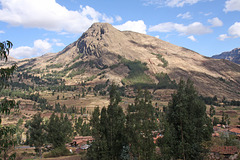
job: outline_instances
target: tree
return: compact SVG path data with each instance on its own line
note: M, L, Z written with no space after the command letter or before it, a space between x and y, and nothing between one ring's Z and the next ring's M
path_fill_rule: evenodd
M75 124L75 129L78 134L82 136L87 136L91 135L90 125L88 122L87 124L85 120L85 123L81 117L77 117L79 118L74 121L76 121Z
M88 152L88 157L91 159L110 159L112 160L119 159L121 155L123 149L127 144L125 132L125 116L121 107L118 105L121 100L119 94L116 89L117 89L117 86L113 85L111 86L110 95L110 103L107 109L103 107L100 114L99 108L95 108L90 123L92 127L92 135L95 140L92 144Z
M20 144L22 139L22 134L24 131L25 130L21 127L23 123L23 119L21 118L20 118L17 123L16 128L16 132L17 144Z
M0 154L1 154L3 150L4 154L4 159L7 159L7 154L8 150L12 148L16 143L15 138L14 140L13 136L16 132L16 128L15 127L5 126L1 126L1 114L0 116ZM6 68L1 68L0 71L0 89L1 91L4 87L8 86L8 81L11 77L16 67L16 65L12 65L14 66ZM9 52L13 45L10 41L3 41L5 42L0 42L0 56L1 60L3 60L7 61L7 60L9 53ZM9 114L11 109L15 107L16 105L15 101L13 100L9 100L5 98L5 99L0 102L0 113L3 114ZM15 158L16 154L15 153L11 155L10 156L9 158Z
M214 116L213 122L213 126L218 126L216 125L220 123L220 122L219 118L215 117Z
M221 123L223 125L229 125L230 123L230 118L227 113L226 115L223 110L222 114L222 118Z
M134 103L135 104L129 105L128 109L127 120L127 124L126 128L128 137L128 143L131 144L130 147L130 151L132 156L140 160L143 159L153 159L155 151L155 147L153 137L152 131L156 130L155 115L155 111L153 105L152 107L151 97L150 93L146 90L144 92L140 91L139 90Z
M125 116L121 107L118 105L121 100L121 98L118 92L117 91L117 86L113 85L111 86L110 95L110 103L107 109L107 132L106 136L109 150L109 155L110 159L118 159L121 154L123 147L127 145L126 143L126 139L124 131L125 131L125 126L124 128L125 120Z
M168 105L168 111L166 117L166 123L165 127L164 136L159 144L160 149L165 152L161 153L166 157L176 159L203 159L204 153L208 151L204 147L203 149L202 142L211 140L212 127L210 118L206 115L206 107L203 101L199 99L199 97L193 85L193 82L189 80L185 83L182 79L178 85L178 91L172 95L172 99Z
M211 105L209 113L211 118L212 117L215 115L215 110L213 106Z
M33 118L30 122L29 125L29 132L30 136L29 140L29 144L35 146L35 150L41 158L42 154L42 147L46 141L46 138L45 125L43 121L43 118L42 118L40 113L36 113L38 114L35 114Z
M90 121L90 124L92 128L92 135L94 139L94 141L93 141L91 146L88 150L87 155L88 158L94 160L98 160L102 159L100 158L102 153L100 148L101 146L100 144L101 140L100 133L101 135L100 130L100 112L99 107L95 107L97 108L94 108L94 110L92 114L92 117Z
M63 147L65 146L66 142L70 141L72 137L73 127L72 129L72 124L69 120L66 113L65 118L62 113L60 117L60 118L56 115L53 113L50 118L48 123L46 127L47 133L47 139L49 143L52 143L54 148Z

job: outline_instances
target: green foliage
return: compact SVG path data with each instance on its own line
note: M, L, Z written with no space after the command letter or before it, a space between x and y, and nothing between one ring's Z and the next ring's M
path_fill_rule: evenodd
M227 113L226 115L223 110L222 114L222 118L220 123L223 125L230 125L230 118Z
M1 126L1 114L0 117L0 155L3 151L3 156L4 160L6 160L8 156L8 151L15 146L16 142L14 138L14 134L16 133L16 127L5 126ZM8 85L8 81L11 77L16 67L16 65L14 65L10 68L1 68L0 71L0 90L1 90ZM14 100L9 100L5 98L0 102L0 113L3 114L10 114L11 109L15 107L16 105ZM9 54L9 50L12 48L13 44L9 41L5 41L0 43L0 54L1 60L7 60ZM9 156L9 159L14 159L16 155L14 152L13 154Z
M126 144L125 128L124 123L125 125L125 116L121 107L119 106L118 105L121 100L119 93L116 91L117 87L113 85L111 86L110 95L110 103L107 109L104 107L102 108L101 115L100 114L99 108L95 108L90 123L92 127L92 136L93 136L95 140L88 151L88 157L91 159L119 159L122 152L123 146L127 145Z
M3 156L4 160L6 160L8 156L8 151L13 148L16 144L16 141L14 135L16 132L16 127L14 126L1 126L0 131L0 156L3 151ZM14 157L15 155L15 153L9 157L10 159L10 157Z
M67 156L72 155L72 154L65 146L61 146L61 147L56 148L51 151L43 156L45 157L43 158L50 158L54 157Z
M29 136L30 134L29 144L35 146L35 151L39 154L40 158L42 154L42 150L41 148L44 144L46 141L46 134L44 129L45 127L45 125L43 121L43 118L42 118L40 113L36 114L35 114L33 118L30 122L28 128L29 128L28 131Z
M75 68L79 68L83 66L85 63L84 61L80 61L76 62L69 67L64 69L66 71L67 71L71 70Z
M200 99L204 101L205 104L210 105L220 106L217 101L217 99L216 95L213 97L203 97L201 94Z
M217 124L220 124L220 119L216 117L214 117L213 120L213 126L217 126Z
M87 77L87 81L91 81L95 79L96 77L96 75L94 75L92 76L88 78Z
M12 77L13 73L16 68L16 65L13 65L13 66L9 68L10 67L6 68L0 68L0 89L1 89L6 86L8 85L8 80Z
M138 159L153 159L155 151L155 146L153 142L153 136L152 131L156 130L157 128L155 121L155 111L152 105L151 100L151 96L150 94L146 89L145 92L139 91L135 99L134 104L129 105L128 110L126 132L127 130L128 143L132 145L130 145L129 154Z
M167 73L160 72L162 73L157 73L155 76L158 81L158 83L156 87L156 89L164 89L168 88L169 89L173 89L177 88L177 86L176 82L171 80Z
M112 70L120 66L120 63L115 63L117 64L114 64L108 67Z
M153 82L153 80L144 72L148 70L147 65L146 63L142 63L139 61L138 60L132 61L126 59L121 57L120 59L121 63L122 63L126 66L127 66L130 71L129 72L127 77L122 80L122 83L125 84L129 84L133 85L138 84L152 84Z
M79 117L79 118L75 120L75 129L78 134L82 136L90 136L91 134L90 125L88 122L87 124L85 120L85 123L81 117Z
M71 140L73 131L72 124L69 120L67 116L67 114L65 114L65 118L62 113L60 118L56 115L53 113L50 118L48 123L46 127L47 135L47 139L49 143L51 143L54 147L55 148L64 146L65 144Z
M215 115L215 110L213 106L211 105L209 113L211 118L212 117Z
M193 88L193 84L189 79L186 84L185 82L181 80L178 86L177 93L172 94L172 99L169 103L168 107L168 111L166 117L164 136L158 145L166 152L162 152L163 156L170 158L177 159L202 159L204 155L207 151L202 145L203 141L208 141L211 139L212 127L210 118L206 115L206 107L203 101L200 100L198 95L194 87Z
M7 56L9 55L9 51L12 47L13 45L10 41L6 40L8 41L1 42L0 45L0 54L1 60L4 60L5 58L6 62L8 57Z
M162 55L153 53L151 54L156 55L157 58L163 63L162 66L164 68L166 68L168 66L168 62Z
M16 132L17 144L21 144L22 136L22 134L24 131L23 127L22 129L23 120L24 119L20 118L17 123L16 128Z
M130 71L129 73L129 77L133 77L139 75L139 74L143 74L145 70L146 72L148 69L146 65L146 63L141 63L141 62L137 60L133 61L128 60L123 58L121 61L125 66L127 66Z
M72 72L70 73L69 73L68 77L74 77L74 76L83 74L85 71L85 69L79 69L79 68L75 70L70 71Z
M139 86L147 84L153 84L153 81L147 74L143 73L141 74L140 74L133 76L130 77L130 76L127 77L122 80L122 83L128 85L126 84L130 84L134 86Z
M63 64L59 63L55 64L47 65L46 68L48 69L59 68L63 67Z

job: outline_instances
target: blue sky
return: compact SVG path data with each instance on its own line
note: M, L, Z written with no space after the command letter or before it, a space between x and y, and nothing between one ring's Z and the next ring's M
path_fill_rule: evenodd
M83 32L87 30L94 22L108 22L120 30L130 30L154 36L174 44L188 48L206 56L211 56L215 54L219 54L224 51L229 51L240 46L240 0L120 0L42 0L0 0L0 41L9 40L13 42L14 46L9 55L19 59L24 58L29 58L39 56L49 52L59 52L67 45L73 42L79 38Z

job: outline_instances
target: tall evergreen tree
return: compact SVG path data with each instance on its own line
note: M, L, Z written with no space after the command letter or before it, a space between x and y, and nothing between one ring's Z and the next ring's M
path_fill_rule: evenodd
M72 136L73 128L72 130L72 125L67 116L68 115L63 116L63 114L61 114L60 118L56 115L53 113L50 118L46 128L47 132L47 138L48 142L53 144L54 148L61 147L63 147L67 142L71 140Z
M192 83L189 79L186 84L182 79L178 86L177 92L172 95L172 99L169 103L168 107L168 111L166 117L166 122L164 136L160 141L159 145L163 156L167 159L173 158L176 159L203 159L204 154L207 150L202 146L202 142L210 140L212 131L212 127L210 118L206 115L206 107L203 101L199 99L199 97Z
M79 118L75 120L76 122L75 121L75 126L74 126L77 133L82 136L87 136L91 135L90 124L83 121L84 120L80 117L77 117Z
M118 105L121 100L121 98L119 94L119 92L117 92L117 86L113 85L111 86L110 95L110 103L107 109L107 132L106 136L109 150L109 158L113 160L119 158L119 157L121 154L123 147L124 146L128 144L126 144L125 127L125 115L123 112L122 108Z
M92 112L92 117L90 121L90 125L92 126L92 135L94 139L94 140L91 145L91 146L88 150L87 155L88 159L95 160L101 160L102 155L106 155L107 158L107 154L104 154L101 148L104 147L101 144L102 138L101 140L100 125L100 112L99 107L96 107L94 110L93 114ZM107 150L107 148L103 148L105 149L106 152Z
M130 151L133 158L136 158L140 160L147 159L153 159L155 151L155 146L153 140L153 136L152 131L156 130L155 116L154 111L155 111L153 105L152 107L151 97L150 93L146 90L144 92L140 91L139 90L134 103L135 104L129 105L128 109L127 120L127 129L126 127L128 138L128 142L130 145Z
M43 118L42 118L40 113L36 113L38 114L35 114L33 118L30 122L29 131L28 131L30 135L29 144L34 146L35 147L35 151L39 154L40 158L42 155L42 147L46 141L45 125L43 121Z
M126 146L127 145L125 133L125 116L121 107L118 105L121 100L119 94L116 89L117 89L117 86L113 85L111 86L110 95L110 103L107 109L104 106L100 114L99 108L95 108L92 118L90 123L92 127L92 134L95 140L90 148L88 152L88 157L91 159L106 159L113 160L120 159L120 156L125 145Z

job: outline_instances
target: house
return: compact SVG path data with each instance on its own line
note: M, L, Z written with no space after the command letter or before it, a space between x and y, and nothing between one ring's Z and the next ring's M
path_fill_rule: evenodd
M239 135L240 133L240 128L236 127L231 129L230 128L229 132L235 135Z
M213 159L220 159L233 160L237 159L239 150L238 149L236 146L215 146L211 148L211 152L210 157Z
M92 142L93 141L93 137L91 136L78 136L74 137L74 138L70 144L70 145L75 147L85 145Z

